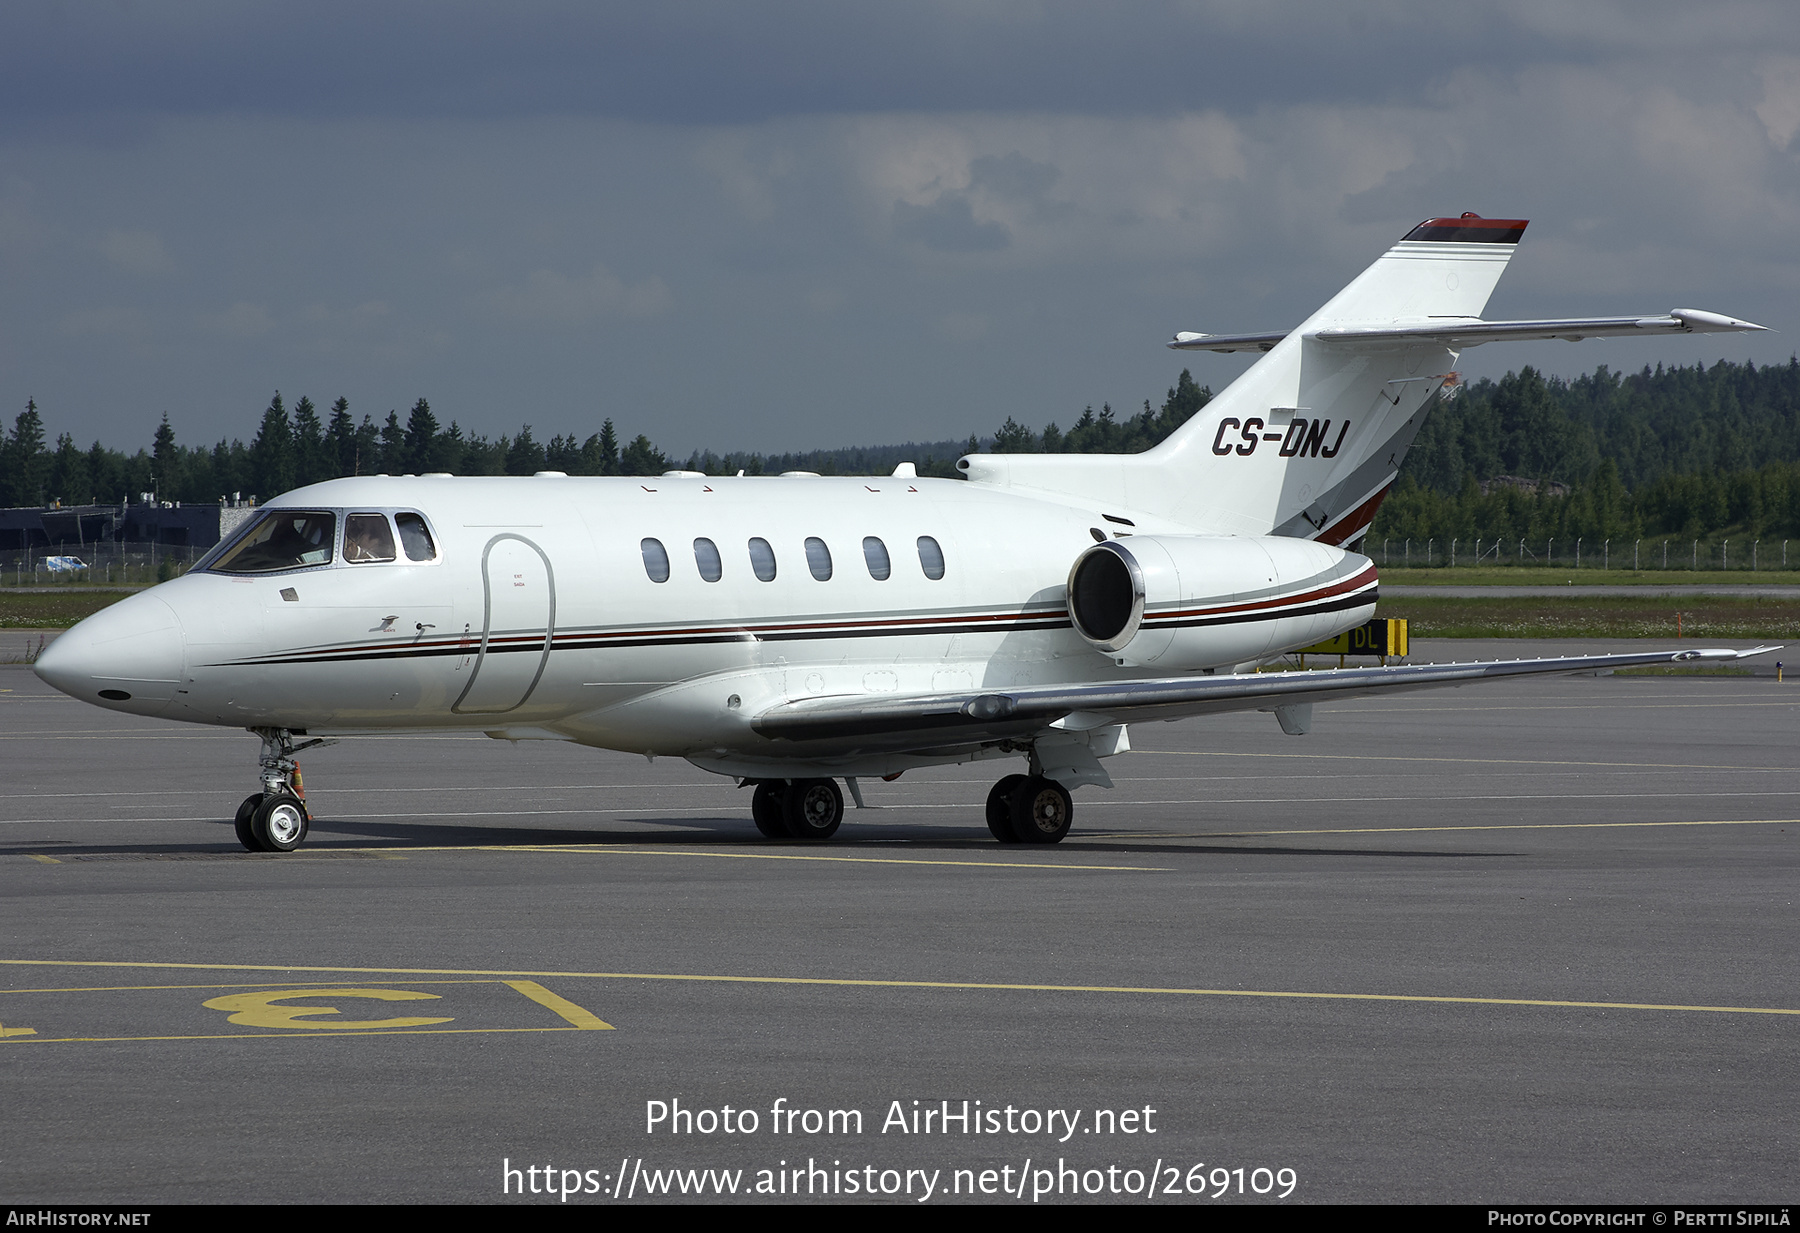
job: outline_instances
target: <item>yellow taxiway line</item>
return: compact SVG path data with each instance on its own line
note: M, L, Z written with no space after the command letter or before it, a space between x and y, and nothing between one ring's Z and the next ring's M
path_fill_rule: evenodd
M394 976L489 977L507 981L537 978L871 988L1162 996L1539 1007L1590 1010L1627 1010L1800 1016L1800 1009L1721 1005L1355 992L1230 989L1174 986L1074 985L1028 983L672 973L545 970L402 968L348 966L182 963L0 959L0 965L63 968L85 968L291 972Z

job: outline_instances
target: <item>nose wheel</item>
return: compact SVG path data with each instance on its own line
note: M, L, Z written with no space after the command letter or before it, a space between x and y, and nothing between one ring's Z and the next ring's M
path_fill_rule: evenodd
M310 820L304 801L284 793L272 795L258 793L248 798L239 806L236 822L237 837L247 850L265 852L286 852L296 850L306 838Z
M246 850L257 852L288 852L299 848L306 838L310 822L299 764L292 755L301 750L336 743L320 738L296 744L290 730L251 729L263 742L258 768L264 791L247 796L237 809L234 821L237 838Z

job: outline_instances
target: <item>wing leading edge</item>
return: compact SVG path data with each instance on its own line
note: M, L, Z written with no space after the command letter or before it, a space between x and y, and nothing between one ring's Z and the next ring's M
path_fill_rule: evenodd
M796 742L825 741L898 751L946 744L1017 737L1078 716L1080 728L1182 718L1245 710L1271 710L1392 691L1452 686L1512 676L1598 671L1637 666L1736 660L1772 652L1780 647L1764 646L1745 651L1701 649L1458 664L1407 665L1314 671L1175 678L895 697L844 696L803 699L772 706L753 721L753 729L766 738Z

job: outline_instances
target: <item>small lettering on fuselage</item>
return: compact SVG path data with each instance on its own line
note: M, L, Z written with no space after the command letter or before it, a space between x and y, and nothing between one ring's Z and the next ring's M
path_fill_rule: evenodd
M1283 432L1279 427L1270 429L1262 418L1250 417L1243 420L1228 416L1221 420L1214 439L1212 453L1222 456L1233 454L1247 456L1254 453L1262 441L1280 442L1279 457L1312 457L1333 458L1337 456L1351 424L1348 420L1342 421L1335 436L1331 435L1332 419L1313 420L1296 416Z

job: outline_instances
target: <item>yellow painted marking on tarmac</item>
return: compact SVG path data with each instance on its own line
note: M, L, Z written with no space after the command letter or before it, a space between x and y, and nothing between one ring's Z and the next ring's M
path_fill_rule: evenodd
M42 863L54 865L63 863L61 861L46 855L31 853L25 853L29 858Z
M523 980L508 980L503 983L550 1010L578 1028L586 1030L615 1030L612 1025L602 1020L583 1008L561 997L535 981Z
M835 863L923 865L1065 871L1168 871L1163 867L963 860L809 855L755 852L720 852L682 849L646 850L620 848L607 845L556 844L552 845L507 845L408 847L408 852L507 852L543 854L712 857L726 859L781 860ZM382 849L349 849L353 851L378 851Z
M0 1025L0 1038L11 1038L31 1036L36 1036L36 1029L24 1027L14 1027L10 1028Z
M341 981L304 982L285 980L281 982L260 981L254 982L209 982L201 984L180 984L27 988L17 989L0 989L0 995L87 992L172 991L241 988L267 989L276 983L292 986L316 984L322 987L340 985ZM409 981L410 984L451 985L502 984L507 983L493 978L456 979Z
M207 1000L203 1005L210 1009L230 1011L229 1022L245 1026L343 1030L420 1027L452 1022L453 1018L433 1017L403 1017L375 1020L347 1020L315 1021L316 1016L342 1014L336 1007L307 1005L291 1006L275 1004L281 1000L302 997L360 998L388 1001L439 1000L442 995L406 990L355 988L330 988L326 989L294 989L226 995Z
M1012 992L1131 994L1135 995L1413 1003L1424 1004L1516 1006L1582 1009L1708 1012L1800 1016L1800 1009L1720 1005L1651 1003L1356 992L1328 992L1141 986L1074 985L959 981L550 970L431 969L250 964L154 963L139 961L87 961L0 959L0 965L63 967L302 972L326 972L365 975L436 976L483 976L509 978L593 979L738 984Z
M570 1032L584 1030L571 1026L558 1027L449 1029L445 1028L352 1031L348 1030L330 1030L307 1033L226 1033L158 1036L33 1038L29 1040L21 1039L16 1043L100 1043L254 1039L282 1039L289 1040L408 1035L502 1034Z

